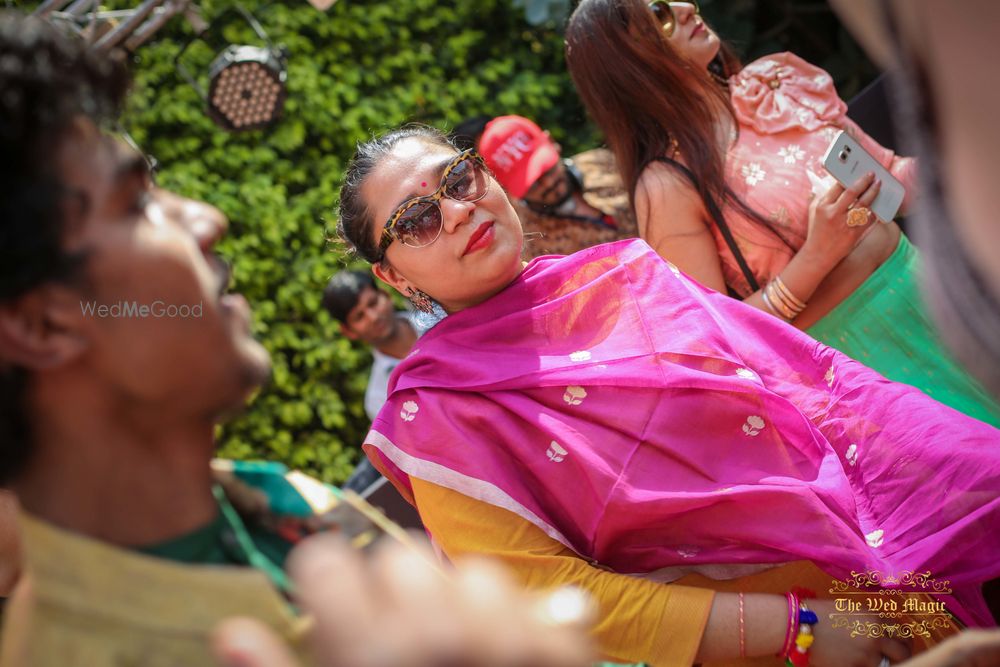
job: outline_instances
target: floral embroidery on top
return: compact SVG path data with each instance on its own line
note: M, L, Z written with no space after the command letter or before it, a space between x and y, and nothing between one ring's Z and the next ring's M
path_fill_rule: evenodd
M741 175L745 178L745 182L750 186L755 186L766 177L766 173L761 167L759 163L754 162L754 163L745 164L741 166Z
M781 226L790 227L792 222L791 216L788 211L784 206L780 206L776 211L772 212L769 216L769 220L776 223Z
M857 448L856 444L851 444L846 452L846 458L850 466L855 467L857 460Z
M549 460L556 463L562 462L568 454L568 451L555 441L551 441L546 453Z
M406 422L412 422L415 418L416 414L419 410L419 407L417 403L413 401L406 401L403 405L399 416Z
M742 428L743 433L750 436L756 436L765 426L764 420L759 416L754 415L748 417Z
M884 539L884 532L881 528L865 535L866 543L873 548L877 548L883 545Z
M568 386L563 396L563 401L572 406L580 405L587 396L587 392L583 387L577 386Z
M805 157L805 152L796 144L790 144L790 145L780 148L778 152L779 156L784 158L784 164L794 164Z

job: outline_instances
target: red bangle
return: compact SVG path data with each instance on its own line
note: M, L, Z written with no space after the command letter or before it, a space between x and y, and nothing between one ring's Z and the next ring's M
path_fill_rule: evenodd
M786 596L788 603L788 624L786 632L786 636L782 650L778 655L779 658L786 658L789 654L792 648L798 624L798 617L799 601L797 595L790 591Z
M746 658L745 641L745 630L744 607L744 593L742 592L738 593L739 612L739 654L740 658Z

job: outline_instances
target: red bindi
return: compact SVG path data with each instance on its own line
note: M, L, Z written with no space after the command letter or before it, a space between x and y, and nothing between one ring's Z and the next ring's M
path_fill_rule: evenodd
M421 182L421 187L426 187L427 185L427 183L425 182Z

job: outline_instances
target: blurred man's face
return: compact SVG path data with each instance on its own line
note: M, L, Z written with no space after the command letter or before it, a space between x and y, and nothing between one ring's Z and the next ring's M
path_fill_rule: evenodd
M535 181L525 194L523 199L534 204L544 206L555 206L565 201L572 187L565 164L560 160Z
M86 204L71 211L67 250L87 253L83 280L79 281L80 305L78 328L87 343L79 361L124 399L139 406L149 402L166 414L214 417L241 406L248 392L265 380L269 372L269 358L263 347L250 336L250 308L242 296L225 294L229 270L212 252L214 243L224 234L228 223L220 211L209 205L184 198L155 187L143 157L119 141L102 134L89 120L81 120L68 132L57 156L64 185L80 193L75 199Z
M342 325L344 333L353 339L357 339L369 344L374 345L391 338L397 325L393 303L385 292L366 286L359 295L357 302L348 314L346 322Z

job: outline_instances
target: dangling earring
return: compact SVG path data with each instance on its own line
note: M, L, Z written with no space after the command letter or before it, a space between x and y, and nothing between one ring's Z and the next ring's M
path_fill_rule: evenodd
M419 311L429 314L434 314L434 302L432 298L421 290L408 287L406 290L407 297L411 304Z
M729 80L722 76L710 70L710 74L715 82L723 88L728 90L730 85Z
M729 89L729 80L724 75L724 68L721 56L717 54L709 64L707 68L710 75L715 82L725 89Z

